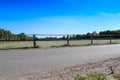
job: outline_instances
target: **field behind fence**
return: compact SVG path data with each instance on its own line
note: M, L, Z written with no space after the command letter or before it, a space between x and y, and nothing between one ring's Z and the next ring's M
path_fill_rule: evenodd
M38 40L36 39L36 35L32 35L33 37L33 39L31 40L24 40L22 41L18 40L20 41L12 40L1 40L0 43L0 50L5 49L21 49L22 47L22 49L26 48L24 49L29 48L37 48L35 47L44 48L58 47L73 46L82 46L95 45L99 45L114 44L118 44L120 43L120 39L118 38L112 38L115 36L112 36L108 35L107 38L96 38L96 36L90 36L89 38L85 39L81 39L73 40L75 39L70 39L68 35L67 36L65 40L59 40L61 39L55 40Z

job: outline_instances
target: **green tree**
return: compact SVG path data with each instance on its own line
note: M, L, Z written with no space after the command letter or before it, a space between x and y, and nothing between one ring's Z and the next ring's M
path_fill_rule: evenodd
M18 33L18 38L21 40L26 40L26 35L24 33L20 33L19 35Z

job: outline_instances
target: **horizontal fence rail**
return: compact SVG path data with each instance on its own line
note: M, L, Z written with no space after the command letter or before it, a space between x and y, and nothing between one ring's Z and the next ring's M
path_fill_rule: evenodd
M37 41L56 41L65 40L66 41L65 46L69 46L70 45L70 41L75 40L89 40L91 45L93 45L95 40L108 40L110 45L111 44L114 43L112 41L113 39L116 40L120 39L120 35L96 35L90 34L92 35L87 35L73 34L28 34L26 35L28 36L23 39L19 39L21 38L14 37L11 39L10 40L7 36L5 39L0 39L0 43L5 42L22 42L26 41L24 42L30 41L31 42L32 40L33 46L34 48L39 47L37 45ZM75 39L74 36L74 35L76 35ZM27 38L28 37L30 38Z

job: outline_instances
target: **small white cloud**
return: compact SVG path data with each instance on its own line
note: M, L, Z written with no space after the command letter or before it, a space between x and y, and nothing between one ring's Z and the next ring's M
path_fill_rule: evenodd
M108 16L113 17L120 16L120 13L108 13L104 12L100 12L97 14L104 16Z
M105 16L109 16L110 14L104 12L100 12L97 14Z
M116 14L120 16L120 13L118 13Z

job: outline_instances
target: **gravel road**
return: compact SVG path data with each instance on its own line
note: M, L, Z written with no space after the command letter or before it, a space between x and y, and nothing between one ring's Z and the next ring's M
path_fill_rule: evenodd
M0 77L1 79L5 77L12 76L31 74L33 73L40 72L55 70L65 68L63 67L73 66L79 64L84 64L90 62L95 62L107 59L109 58L120 57L120 44L117 44L113 45L108 45L96 46L92 46L74 47L59 48L47 49L43 49L19 50L14 50L0 51Z

